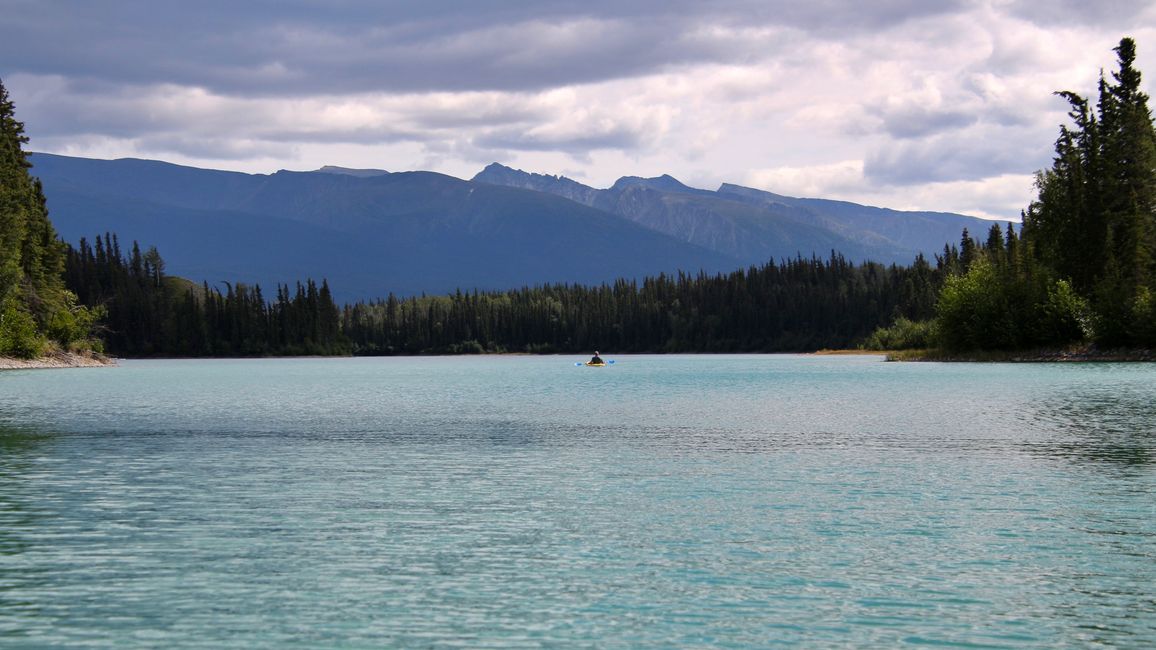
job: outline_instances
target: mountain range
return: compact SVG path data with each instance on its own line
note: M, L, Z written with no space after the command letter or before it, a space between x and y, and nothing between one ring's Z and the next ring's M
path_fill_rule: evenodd
M392 172L327 166L312 172L282 171L269 175L209 170L139 159L99 160L38 153L31 155L32 171L42 182L54 225L67 242L108 232L161 250L168 273L197 281L258 283L267 288L308 278L327 278L337 299L350 300L474 289L506 289L552 282L595 283L675 271L719 273L786 257L840 253L852 260L910 263L919 252L929 255L958 240L963 227L979 235L991 222L952 213L902 212L822 199L799 199L724 183L716 192L688 187L671 177L623 178L607 189L592 188L566 178L524 172L492 163L469 181L431 172Z

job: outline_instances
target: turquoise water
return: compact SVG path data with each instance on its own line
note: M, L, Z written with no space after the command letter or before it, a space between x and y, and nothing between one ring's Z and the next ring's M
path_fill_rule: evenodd
M569 357L505 357L123 362L120 368L0 372L0 647L593 647L1154 647L1156 639L1156 364L887 364L874 357L775 356L620 356L610 369L577 368Z

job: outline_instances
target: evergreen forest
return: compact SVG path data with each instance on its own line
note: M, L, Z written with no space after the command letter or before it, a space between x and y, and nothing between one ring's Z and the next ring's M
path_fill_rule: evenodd
M1118 69L1101 79L1095 101L1069 90L1057 93L1069 103L1071 123L1061 127L1052 168L1037 173L1037 198L1022 212L1022 226L994 224L977 238L967 231L930 260L920 256L909 266L849 262L834 250L825 258L799 256L725 274L675 274L591 286L556 284L502 291L459 291L448 296L396 296L338 307L325 280L277 286L270 297L258 286L233 283L211 286L165 275L161 253L135 242L124 252L116 235L107 233L73 247L59 240L51 224L40 183L29 174L23 127L0 83L0 356L32 357L58 349L94 349L125 356L212 356L454 354L488 352L587 353L595 349L617 352L772 352L861 346L873 349L923 348L950 351L1056 349L1074 345L1107 348L1156 347L1156 131L1136 63L1136 43L1125 37L1116 48Z
M0 81L0 356L35 357L62 348L88 349L100 342L87 339L100 311L90 310L78 303L77 296L66 288L63 275L66 245L60 241L50 220L41 184L27 172L30 166L23 146L27 141L22 123L16 119L14 107L6 89Z
M138 243L134 242L129 253L123 253L116 235L97 236L91 246L84 238L76 248L68 247L65 263L65 282L83 304L99 306L105 315L100 324L100 336L110 352L128 357L159 356L204 357L208 356L349 355L350 347L340 331L340 312L332 297L326 281L319 286L311 279L293 288L278 286L275 298L267 299L259 286L226 283L224 288L197 285L181 278L165 276L163 259L154 247L142 253Z
M1053 167L1037 174L1038 196L1023 213L1020 241L1008 239L1003 253L994 253L993 232L981 254L977 242L961 242L962 272L947 279L939 296L932 328L936 345L948 350L1015 349L1088 343L1105 348L1150 348L1156 345L1156 133L1147 95L1141 91L1141 72L1135 68L1136 44L1126 37L1115 47L1119 68L1106 78L1101 72L1096 103L1072 91L1057 92L1070 104L1071 124L1062 126L1055 147Z
M110 352L126 356L198 356L455 354L488 352L581 353L598 348L622 352L798 351L851 346L898 314L915 320L932 316L937 288L959 261L953 246L934 268L921 258L910 268L869 263L853 265L835 253L827 260L800 258L724 275L665 276L598 286L554 285L500 292L459 292L446 296L397 297L336 307L327 283L277 287L275 298L267 299L259 286L227 285L223 290L164 275L164 262L154 248L143 253L134 241L129 254L122 254L117 236L106 234L67 251L65 278L82 303L102 306L101 336Z

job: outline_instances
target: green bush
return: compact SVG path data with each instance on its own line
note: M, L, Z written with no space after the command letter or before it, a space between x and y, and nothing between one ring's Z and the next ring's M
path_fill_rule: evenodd
M877 328L863 343L861 347L870 350L895 350L924 349L931 346L933 337L933 323L929 321L916 322L900 316L891 326Z
M936 338L939 345L948 350L959 351L982 349L1010 349L1017 346L1017 332L1007 294L1007 290L994 266L985 259L981 258L976 260L966 274L948 277L939 296L936 311Z
M459 343L455 343L448 346L447 351L451 354L484 354L486 351L483 345L476 340L471 339Z
M14 298L5 301L0 312L0 356L7 356L19 358L33 358L42 354L46 345L46 341L37 331L35 320Z
M65 290L63 305L56 309L48 319L47 332L50 338L60 343L62 347L68 348L92 338L98 322L104 315L104 308L88 308L77 305L77 296L71 292Z
M1058 280L1048 288L1046 300L1037 310L1037 322L1034 333L1034 343L1038 345L1064 345L1091 338L1093 334L1092 319L1088 302L1077 294L1069 282L1065 280Z

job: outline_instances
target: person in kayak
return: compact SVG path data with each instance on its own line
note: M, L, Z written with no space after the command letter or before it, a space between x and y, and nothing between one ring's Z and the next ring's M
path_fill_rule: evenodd
M599 356L599 352L595 350L594 355L588 363L591 364L603 364L605 363L601 357Z

